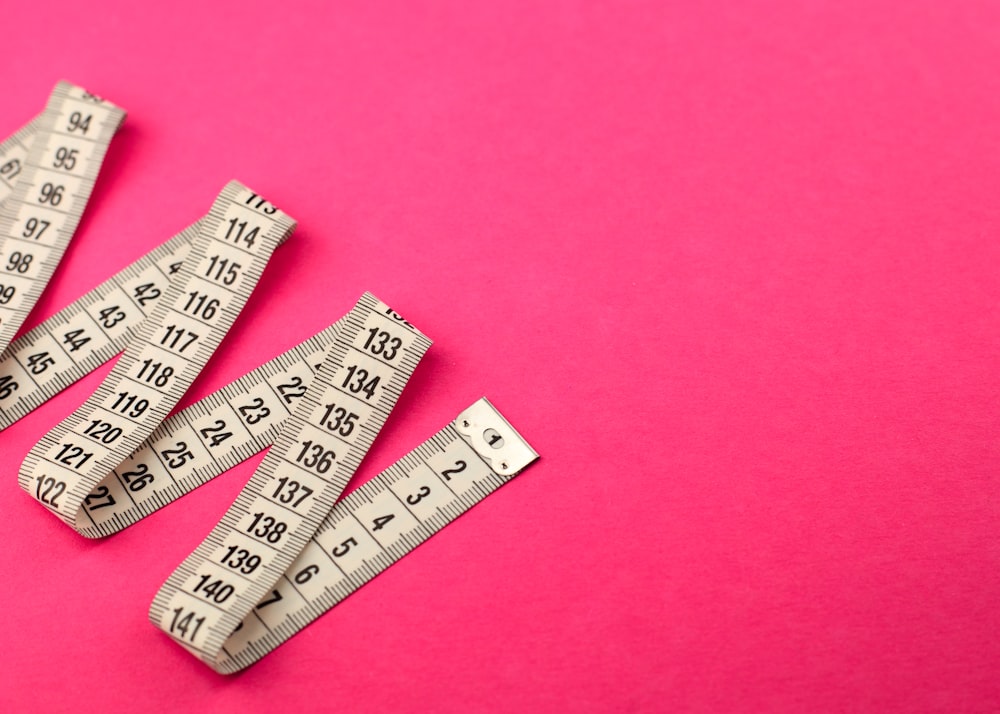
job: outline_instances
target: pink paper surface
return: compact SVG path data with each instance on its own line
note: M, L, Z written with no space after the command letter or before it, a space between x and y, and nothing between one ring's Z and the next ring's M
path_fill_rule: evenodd
M370 289L436 340L354 483L368 479L485 394L542 454L541 461L269 656L237 677L217 676L147 623L147 609L158 587L219 519L259 461L257 457L120 534L95 543L80 538L18 490L15 474L33 443L87 399L110 364L0 434L3 662L0 706L5 711L710 712L983 712L1000 710L1000 546L997 517L1000 207L1000 7L989 2L470 3L6 2L0 135L6 136L39 111L57 79L74 81L128 109L80 230L26 328L38 323L204 213L226 181L237 177L300 221L221 350L185 399L188 404L327 326Z

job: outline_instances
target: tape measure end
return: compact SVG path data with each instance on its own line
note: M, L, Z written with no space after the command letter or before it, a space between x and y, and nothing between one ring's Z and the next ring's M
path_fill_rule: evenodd
M462 437L495 472L504 476L514 476L539 458L538 454L486 397L482 397L458 416L455 421L455 428Z

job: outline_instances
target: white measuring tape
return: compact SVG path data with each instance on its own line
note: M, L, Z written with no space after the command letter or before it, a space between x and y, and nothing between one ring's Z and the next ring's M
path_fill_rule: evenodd
M110 141L126 116L123 110L69 83L61 82L55 86L44 112L0 145L0 293L0 350L9 343L43 291L64 253L77 227L91 193Z
M227 187L209 215L16 341L0 357L0 428L11 423L124 348L126 353L92 399L32 449L21 472L21 485L30 494L85 536L98 537L122 529L273 443L272 449L223 521L165 584L150 609L153 622L221 673L251 664L509 479L538 457L486 400L480 400L443 431L342 502L334 505L430 342L390 308L368 294L338 323L160 424L221 337L237 309L221 291L228 287L245 301L244 277L251 283L259 272L242 266L265 260L292 223L259 197L235 183ZM250 219L274 218L272 243L264 247L265 230ZM233 252L229 240L248 255ZM261 256L252 252L259 239Z
M195 223L10 344L0 355L0 428L5 428L65 388L124 350L141 323L149 315L181 268L201 225Z
M286 545L279 539L271 543L275 529L254 527L262 522L254 511L276 514L274 524L294 518L298 499L309 500L293 478L279 471L268 481L258 481L259 490L244 490L244 518L227 518L175 572L157 595L150 612L150 620L220 673L233 673L261 658L509 480L537 458L536 453L485 398L473 404L437 434L332 507L302 547L287 548L294 560L278 568L274 563L285 561Z
M123 355L94 395L77 411L40 440L29 453L21 469L20 484L71 526L91 489L140 445L182 396L224 336L246 302L273 251L293 230L295 223L278 209L235 181L229 183L203 220L186 260L149 317L142 321ZM126 316L124 305L107 318L64 333L57 347L68 355L87 346L93 335L112 329ZM85 311L78 315L91 319Z

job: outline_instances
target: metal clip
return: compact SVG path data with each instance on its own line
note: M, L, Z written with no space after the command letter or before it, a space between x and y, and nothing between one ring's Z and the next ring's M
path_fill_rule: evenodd
M458 415L454 423L455 427L459 434L496 473L506 476L515 475L540 457L484 396Z

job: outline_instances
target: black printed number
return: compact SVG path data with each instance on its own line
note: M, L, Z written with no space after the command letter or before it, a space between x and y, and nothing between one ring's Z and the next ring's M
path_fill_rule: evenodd
M90 423L84 431L84 435L89 436L96 440L98 440L105 444L110 444L117 440L123 433L122 429L102 420L99 419L95 420L91 420Z
M116 503L114 497L110 495L108 487L101 485L96 488L92 493L85 498L84 502L87 509L92 512L101 508L112 506Z
M50 222L40 219L32 217L26 221L24 230L22 232L22 237L26 238L39 239L46 229L50 226Z
M234 593L235 589L233 585L225 583L220 579L212 579L212 576L203 574L193 589L194 594L202 594L205 598L213 601L218 604L224 603Z
M223 431L227 428L224 420L215 420L213 425L197 430L204 441L205 439L210 447L216 447L232 436L232 432L228 431Z
M421 486L417 492L406 497L406 502L411 505L416 505L432 492L429 486Z
M232 240L237 244L242 241L249 247L253 246L256 238L260 232L259 226L250 226L247 221L241 221L237 218L233 218L229 220L229 227L225 236L226 240Z
M85 463L94 455L90 452L86 452L80 447L73 444L63 444L55 458L60 463L70 466L75 469L82 468Z
M16 272L20 274L26 273L30 268L33 258L33 254L13 251L8 259L5 270L9 272Z
M296 584L304 584L310 580L315 575L319 574L319 566L315 564L312 564L307 566L295 574L293 579Z
M352 365L347 368L347 375L342 383L342 387L355 394L365 394L367 400L373 398L376 389L380 381L380 377L376 376L369 378L369 374L367 370L356 365Z
M278 390L285 402L290 404L292 400L302 397L305 393L306 389L301 378L297 376L293 376L288 384L278 384Z
M131 492L139 492L154 480L154 475L150 473L147 465L139 462L132 471L125 471L121 473L121 478Z
M137 396L128 392L120 392L111 407L111 409L132 418L139 418L146 410L149 406L148 400Z
M402 346L402 339L393 336L388 332L375 327L368 330L368 336L364 346L365 349L378 356L382 356L385 360L392 361L397 355L398 351Z
M60 205L63 198L64 186L54 184L50 182L45 182L40 189L38 199L38 203L54 206Z
M0 178L10 181L21 173L22 167L21 162L17 159L11 159L0 166Z
M89 342L91 338L85 334L83 329L75 329L63 334L63 343L69 346L69 352L74 352L82 348L85 344Z
M90 127L90 123L92 119L92 115L88 115L84 116L80 111L74 111L69 116L67 124L67 131L71 133L78 132L86 135Z
M217 282L221 282L226 285L232 285L239 277L239 271L242 266L238 263L230 261L230 260L217 255L210 256L210 263L205 273L206 277Z
M53 167L66 169L68 171L72 171L76 164L78 153L78 149L70 149L66 147L61 147L56 150L53 163Z
M270 409L264 405L264 401L261 397L256 397L248 404L238 407L238 411L247 424L256 424L270 415Z
M170 349L176 349L178 353L182 353L192 344L198 339L199 335L174 325L165 326L165 333L161 339L160 344Z
M126 318L126 314L116 305L111 305L99 311L98 315L102 326L106 328L111 328Z
M325 449L322 444L314 443L311 439L302 443L302 448L295 460L308 468L312 469L321 474L328 472L334 462L336 456L333 451Z
M154 300L160 297L161 291L152 283L144 283L133 288L133 296L141 308L149 301Z
M177 442L173 449L165 449L161 452L161 456L166 460L168 466L172 469L176 469L181 467L190 460L194 459L194 455L188 448L186 442Z
M58 507L57 498L66 490L66 484L51 477L37 476L36 498L43 503L53 507Z
M284 598L279 591L275 589L276 590L272 590L271 596L267 599L261 599L255 607L255 609L261 609L265 607L278 602Z
M234 546L230 546L222 558L222 563L231 569L235 569L245 574L252 574L261 563L261 558L256 555L252 555L248 550Z
M287 524L276 519L262 512L253 514L254 518L247 528L247 532L264 539L271 543L277 543L281 538L287 529Z
M350 537L334 548L331 552L334 557L343 557L349 552L352 547L358 545L357 541L352 537Z
M450 481L452 476L463 472L467 467L467 463L463 460L456 460L453 468L446 469L441 472L441 475L446 481Z
M352 433L359 415L333 403L325 405L326 410L321 420L322 425L329 430L337 433L344 437L348 437Z
M289 504L294 508L298 507L304 500L313 493L313 489L287 477L283 477L278 480L278 485L272 496L282 503Z
M172 610L174 614L170 627L170 633L179 635L179 639L187 640L193 643L199 629L204 622L205 616L196 617L197 613L193 611L185 612L184 608L179 607Z
M219 309L220 301L205 294L196 291L188 292L188 299L183 309L184 311L201 318L205 320L211 320Z
M151 383L158 387L165 387L168 383L170 378L174 373L173 368L158 361L155 362L151 359L142 360L142 365L135 379L142 379L147 383Z
M43 352L27 356L27 363L32 374L39 375L45 372L51 366L55 365L55 359L50 356L48 352Z
M17 390L19 385L10 375L6 375L0 378L0 399L5 399L11 396L13 392Z
M245 202L245 204L263 212L268 215L274 214L277 210L277 208L255 193L251 193Z

